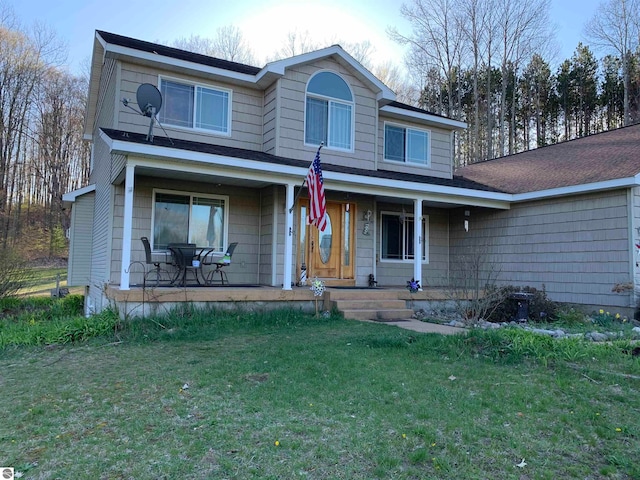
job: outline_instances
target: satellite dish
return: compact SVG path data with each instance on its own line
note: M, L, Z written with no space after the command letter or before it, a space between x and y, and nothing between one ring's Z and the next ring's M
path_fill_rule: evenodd
M136 95L137 103L143 115L149 117L153 118L160 109L162 105L162 96L159 90L153 85L145 82L138 87Z
M145 116L150 117L150 122L149 131L147 137L147 141L153 142L153 128L157 113L160 109L162 105L162 96L159 90L153 85L145 82L138 87L136 95L137 102L141 112Z
M148 83L144 83L139 86L137 90L136 97L137 103L140 110L139 112L128 104L132 101L126 98L121 99L124 106L142 115L150 118L149 132L146 139L152 143L153 143L153 131L154 123L158 123L173 146L173 142L164 129L162 125L158 120L156 116L162 105L162 96L159 90L153 85Z

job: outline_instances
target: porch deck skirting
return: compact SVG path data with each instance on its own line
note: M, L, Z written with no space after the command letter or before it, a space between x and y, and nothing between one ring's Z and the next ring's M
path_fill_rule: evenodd
M129 290L120 290L116 284L105 288L105 295L108 302L116 307L121 316L133 317L153 315L167 312L183 304L188 303L200 308L216 308L233 310L252 311L271 310L281 308L292 308L307 312L315 312L315 297L308 286L298 287L287 290L277 287L264 286L192 287L133 287ZM373 289L364 287L360 289L350 289L351 294L358 296L358 292L369 292L377 290L394 291L399 299L406 301L408 308L418 309L448 303L451 299L443 289L430 288L412 294L403 287L386 287ZM323 297L318 298L320 308L324 310L322 298L329 304L332 288L328 287Z

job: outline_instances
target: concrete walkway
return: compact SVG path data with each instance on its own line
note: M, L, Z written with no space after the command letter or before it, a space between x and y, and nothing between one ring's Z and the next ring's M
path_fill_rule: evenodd
M392 325L409 330L424 333L435 333L451 335L452 334L466 334L468 330L464 328L453 327L439 324L420 321L416 319L408 319L406 320L396 321L374 322L375 323L383 323L388 325Z

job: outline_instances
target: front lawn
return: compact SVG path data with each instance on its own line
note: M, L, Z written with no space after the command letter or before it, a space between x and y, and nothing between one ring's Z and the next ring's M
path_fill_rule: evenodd
M536 352L551 339L503 332L474 332L464 337L421 334L386 325L314 317L286 311L269 314L198 313L188 310L168 317L126 323L112 335L66 346L6 347L0 351L0 386L5 398L0 404L0 465L15 467L25 478L44 479L226 479L559 479L640 479L640 416L640 362L626 343L596 344L574 341L551 356Z

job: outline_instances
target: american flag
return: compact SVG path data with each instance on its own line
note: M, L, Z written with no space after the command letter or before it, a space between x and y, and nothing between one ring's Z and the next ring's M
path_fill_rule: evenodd
M320 160L320 151L322 145L318 149L316 156L310 167L306 177L307 186L309 194L309 223L317 227L320 231L324 231L327 225L326 216L326 206L323 182L323 178Z

